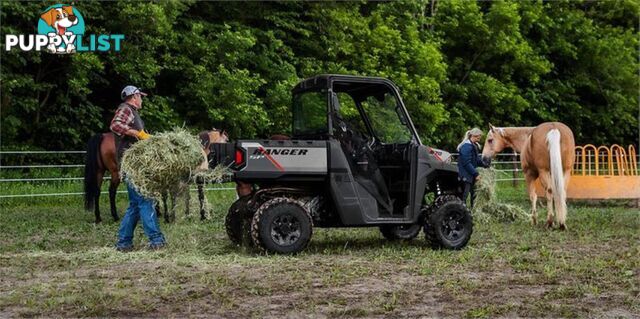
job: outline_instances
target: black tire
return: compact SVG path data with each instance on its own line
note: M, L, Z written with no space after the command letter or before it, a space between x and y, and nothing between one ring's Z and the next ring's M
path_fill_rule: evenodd
M410 225L386 225L380 227L380 231L385 238L390 241L401 240L409 241L417 237L421 229L422 225L418 224L414 224Z
M232 243L236 245L244 245L252 244L250 233L250 229L251 215L248 206L248 202L252 196L249 195L241 197L232 204L229 209L225 219L225 229L228 236Z
M436 198L435 202L428 210L425 220L424 230L427 242L434 248L441 248L455 250L461 249L465 247L470 239L473 231L473 219L470 211L457 196L451 195L446 195Z
M293 254L302 251L307 245L311 238L313 230L313 225L311 216L302 203L293 199L284 197L278 197L270 200L262 204L258 209L253 217L251 225L251 235L255 246L264 251L282 254Z

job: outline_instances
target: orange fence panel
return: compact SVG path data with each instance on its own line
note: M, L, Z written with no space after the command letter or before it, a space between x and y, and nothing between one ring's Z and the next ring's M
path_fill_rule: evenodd
M597 147L589 144L582 146L576 146L576 160L573 167L567 190L567 198L574 199L636 199L640 199L640 177L636 150L633 145L629 145L627 149L619 145L615 144L610 147L604 146ZM538 179L536 183L536 189L538 196L544 196L544 192Z

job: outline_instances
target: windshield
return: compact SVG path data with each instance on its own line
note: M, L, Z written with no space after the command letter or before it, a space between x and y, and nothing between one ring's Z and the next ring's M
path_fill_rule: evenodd
M381 142L386 144L407 143L411 141L412 137L411 132L406 123L407 122L394 95L388 92L383 95L369 96L364 99L361 103L363 109L369 119L372 128L376 136Z
M327 133L327 92L310 91L308 92L300 93L295 95L293 101L293 136L300 136L319 135Z

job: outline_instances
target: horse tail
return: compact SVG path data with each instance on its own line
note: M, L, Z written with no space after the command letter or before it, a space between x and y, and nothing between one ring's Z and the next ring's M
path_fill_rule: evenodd
M559 129L552 129L547 134L547 141L550 157L550 162L551 184L553 199L558 221L561 227L565 227L566 214L567 210L566 203L566 193L564 185L564 176L561 155L561 148L560 144L561 136Z
M99 156L99 150L103 137L103 136L100 132L89 139L86 149L86 154L84 172L84 208L89 211L93 210L97 196L100 189L100 186L97 181L97 176Z

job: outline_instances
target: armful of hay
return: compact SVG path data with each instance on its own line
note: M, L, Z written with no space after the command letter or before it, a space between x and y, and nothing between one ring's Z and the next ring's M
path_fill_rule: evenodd
M139 141L131 146L124 154L121 165L121 174L136 190L144 196L156 199L160 199L163 193L178 193L183 185L193 180L193 176L197 175L209 181L219 181L224 174L222 170L217 168L210 172L206 170L201 172L197 169L204 160L202 149L199 139L182 128L177 128L171 131L160 133L146 140Z

